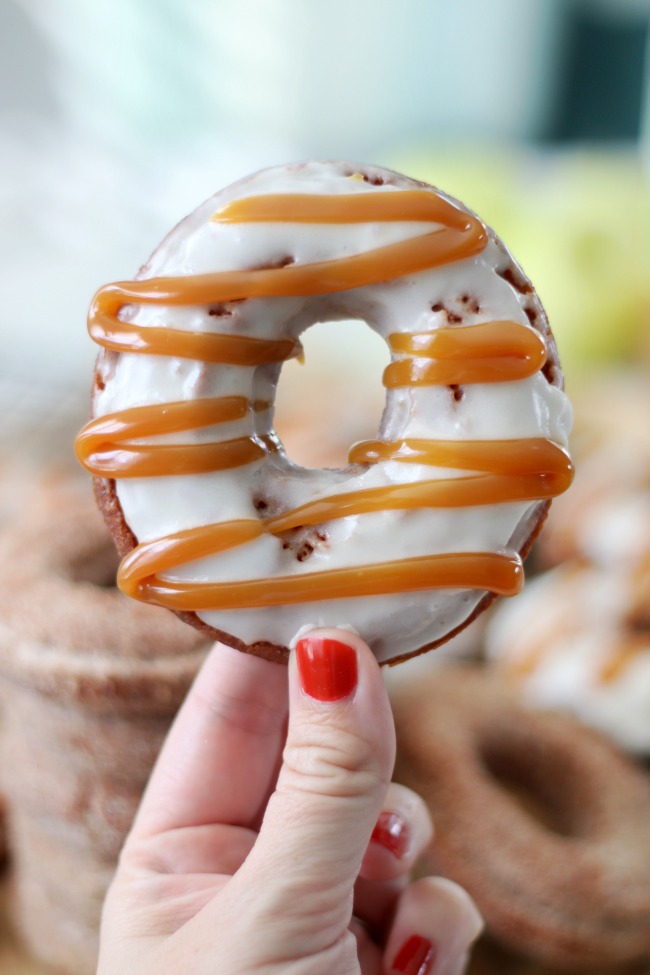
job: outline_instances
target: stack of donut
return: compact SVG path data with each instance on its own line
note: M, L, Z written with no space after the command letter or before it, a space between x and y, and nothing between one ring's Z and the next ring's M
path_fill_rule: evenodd
M95 969L98 925L102 902L117 856L164 733L205 653L201 636L162 611L126 599L114 586L117 562L112 542L86 484L77 479L44 477L21 512L0 536L0 699L2 714L0 741L0 783L6 801L12 876L11 912L25 943L37 958L72 975L87 975Z

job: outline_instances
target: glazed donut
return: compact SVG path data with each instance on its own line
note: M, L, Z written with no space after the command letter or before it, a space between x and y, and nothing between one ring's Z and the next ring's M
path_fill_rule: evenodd
M647 617L650 592L650 552L646 569L643 563L626 572L596 566L572 565L560 566L531 581L519 601L498 608L486 627L485 645L488 657L504 678L520 691L529 705L565 710L611 737L623 748L634 753L650 755L650 622Z
M339 163L308 163L263 171L210 198L170 234L134 282L111 284L98 292L90 312L90 334L102 348L97 366L92 421L77 438L78 457L96 479L98 498L125 558L119 572L119 587L136 598L166 606L228 644L275 659L286 659L288 644L303 625L351 624L368 640L380 662L402 659L447 640L498 594L515 594L523 585L522 561L553 497L569 485L572 467L565 449L570 421L555 346L541 305L530 284L496 236L456 202L428 186L386 170ZM299 334L316 321L363 318L388 343L394 359L385 371L386 405L377 439L353 445L345 470L305 470L290 464L272 427L274 391L283 361L300 354Z
M437 830L424 865L426 872L437 870L464 886L477 903L491 935L521 954L554 965L585 970L650 959L650 817L650 777L595 733L561 714L528 711L505 685L482 668L449 666L437 669L427 680L417 680L392 696L399 745L395 778L424 796Z

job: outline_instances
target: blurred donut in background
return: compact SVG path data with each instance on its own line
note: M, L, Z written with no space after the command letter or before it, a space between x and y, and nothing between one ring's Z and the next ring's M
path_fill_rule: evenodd
M602 380L577 398L576 477L570 492L554 506L538 544L538 565L553 567L529 582L524 593L509 605L496 607L487 626L486 656L507 681L518 687L528 704L565 710L606 733L623 748L639 755L650 755L650 426L650 383L627 376Z
M483 667L446 666L392 694L398 744L396 779L421 794L429 806L436 832L425 858L425 872L440 872L468 889L484 918L489 935L508 947L548 965L592 972L595 966L613 966L650 959L650 889L646 881L650 864L650 776L597 735L567 716L526 709L514 691Z

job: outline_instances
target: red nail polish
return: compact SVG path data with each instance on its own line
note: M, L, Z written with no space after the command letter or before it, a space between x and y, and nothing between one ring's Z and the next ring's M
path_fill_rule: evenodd
M398 859L402 859L406 851L409 837L407 825L403 819L395 813L384 811L380 815L371 836L371 842L377 843L385 847Z
M337 640L315 636L307 636L296 643L296 656L302 689L309 696L323 702L333 702L350 696L356 688L358 677L356 652L352 647Z
M412 935L401 947L392 964L392 971L401 975L428 975L435 959L435 950L431 941L418 935Z

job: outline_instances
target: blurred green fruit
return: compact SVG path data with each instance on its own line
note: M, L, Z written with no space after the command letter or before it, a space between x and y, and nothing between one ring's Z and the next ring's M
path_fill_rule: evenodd
M500 235L533 282L547 310L567 375L579 376L595 366L630 361L650 351L650 232L648 190L637 154L593 152L549 153L465 149L440 156L419 152L393 160L394 167L439 186L479 213Z

